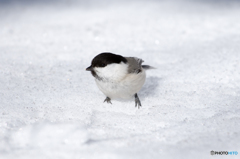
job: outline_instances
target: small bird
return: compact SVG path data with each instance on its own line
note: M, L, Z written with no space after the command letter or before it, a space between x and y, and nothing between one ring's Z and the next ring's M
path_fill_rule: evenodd
M146 64L142 66L143 60L136 57L126 57L108 52L104 52L99 54L92 59L91 66L85 69L92 72L90 73L95 77L95 81L98 87L103 93L107 97L103 102L111 103L111 99L129 99L135 96L135 107L140 107L141 103L137 93L142 87L145 81L146 77L145 69L146 70L154 68Z

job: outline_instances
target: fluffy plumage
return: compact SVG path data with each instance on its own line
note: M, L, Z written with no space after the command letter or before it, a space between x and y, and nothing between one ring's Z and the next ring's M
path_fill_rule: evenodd
M128 65L124 63L119 63L121 64L110 64L103 68L95 68L95 70L98 75L98 76L102 78L102 80L95 79L97 85L100 90L108 97L112 99L128 99L133 97L135 93L137 93L142 87L145 81L146 77L146 75L145 70L141 70L141 72L137 73L128 73Z
M89 66L86 70L90 71L95 78L96 83L99 89L108 97L104 100L111 104L111 99L127 99L131 98L135 96L135 100L136 106L141 106L141 103L137 95L137 93L142 87L145 81L146 77L146 73L144 68L149 69L153 67L146 65L142 66L143 60L135 57L123 57L123 56L110 53L101 53L94 58L90 67Z

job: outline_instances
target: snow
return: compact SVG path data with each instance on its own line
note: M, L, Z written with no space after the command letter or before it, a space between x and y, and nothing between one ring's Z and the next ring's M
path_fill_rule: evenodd
M131 158L211 158L210 151L240 151L239 143L240 139L240 44L240 2L232 0L214 1L183 0L157 1L86 1L32 1L0 0L0 7L0 158L7 159L17 158L21 159L42 158ZM85 70L90 64L93 57L104 50L127 56L135 56L143 59L145 64L150 64L158 69L147 71L147 80L139 95L142 105L142 109L136 109L133 101L112 101L112 105L102 102L106 98L98 89L91 74ZM229 157L237 158L240 154Z

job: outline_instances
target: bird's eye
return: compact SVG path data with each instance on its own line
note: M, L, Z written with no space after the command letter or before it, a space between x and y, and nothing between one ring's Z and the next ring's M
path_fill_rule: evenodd
M103 63L99 65L101 66L99 67L103 67L107 66Z

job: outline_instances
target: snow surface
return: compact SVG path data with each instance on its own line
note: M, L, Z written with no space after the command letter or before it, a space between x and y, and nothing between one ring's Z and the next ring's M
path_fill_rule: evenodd
M211 156L209 151L240 151L240 42L240 1L227 0L217 1L212 0L195 1L191 0L161 1L72 1L34 1L0 0L0 7L0 159L21 159L64 158L71 159L96 158L100 159L113 158L229 158L238 158L239 154L231 157L223 156ZM84 69L90 65L93 57L104 50L127 56L134 56L144 59L144 64L150 64L158 69L148 71L146 83L139 94L143 107L139 109L134 108L134 101L125 102L113 101L111 105L102 102L106 98L98 89L91 74Z

